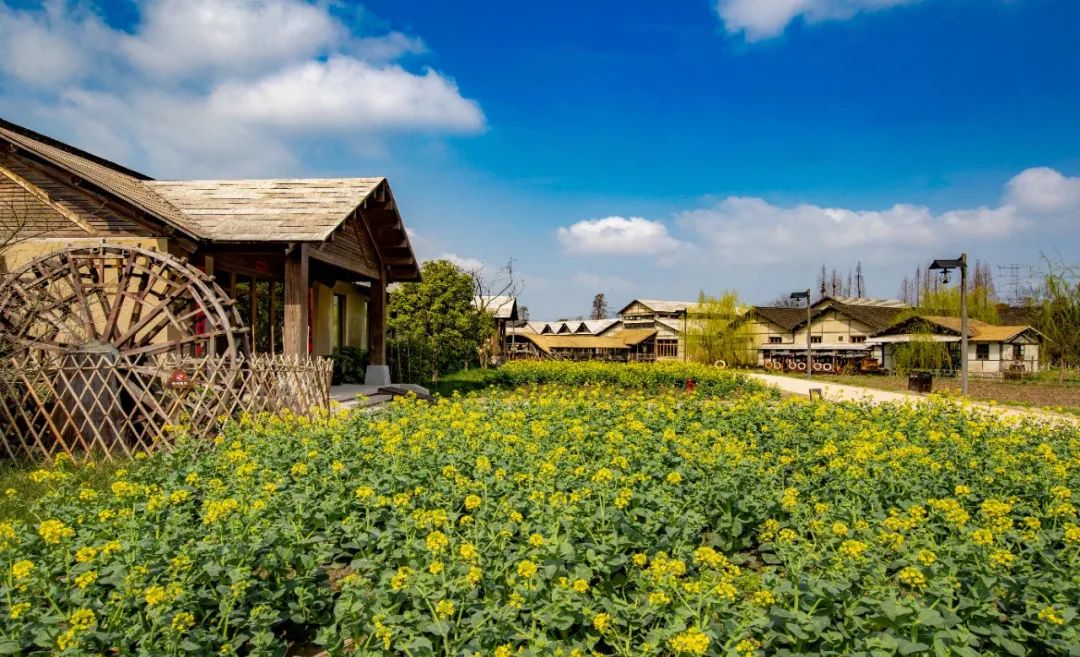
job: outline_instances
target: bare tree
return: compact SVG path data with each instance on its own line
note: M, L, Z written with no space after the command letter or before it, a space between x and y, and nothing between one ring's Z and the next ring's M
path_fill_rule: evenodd
M763 305L767 307L786 308L798 308L802 307L802 302L799 300L790 298L790 294L780 294L773 300Z
M590 315L590 319L594 320L607 319L609 312L605 296L602 292L596 294L592 302L592 307Z
M464 271L472 278L477 308L493 316L509 298L513 304L523 288L523 283L514 271L514 259L509 259L506 264L489 274L482 265ZM498 321L496 335L497 344L488 344L480 355L481 365L485 367L490 364L492 356L498 353L499 361L505 361L506 353L506 324Z

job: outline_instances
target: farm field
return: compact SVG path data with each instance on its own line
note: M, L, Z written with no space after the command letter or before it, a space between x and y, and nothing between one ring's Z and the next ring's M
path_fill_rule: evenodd
M46 491L23 518L0 524L0 652L27 654L277 655L304 647L358 655L707 655L1080 654L1080 530L1076 516L1080 439L1072 427L1031 423L1006 424L938 402L913 408L784 400L737 375L711 370L710 394L684 392L674 368L653 381L632 370L618 370L635 387L588 383L618 378L605 365L586 375L577 365L520 365L512 378L542 383L425 403L401 399L379 414L316 418L264 417L235 424L212 446L188 444L113 472L105 483L70 474L68 462L29 475Z
M973 378L969 379L969 396L972 400L1005 404L1031 408L1043 408L1056 412L1080 415L1080 382L1067 380L1064 384L1058 384L1056 379L1047 378L1025 381L1008 381ZM907 392L907 377L888 375L828 375L820 378L826 382L903 392ZM958 378L946 378L936 377L933 382L934 392L946 394L959 394L960 382Z

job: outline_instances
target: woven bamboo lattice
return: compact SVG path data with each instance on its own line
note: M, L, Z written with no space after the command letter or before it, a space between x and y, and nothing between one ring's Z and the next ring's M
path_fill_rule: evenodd
M139 451L156 451L171 448L174 434L166 426L182 426L194 437L209 437L219 432L222 424L244 413L292 411L299 414L328 408L332 363L329 359L300 356L206 357L196 358L165 354L150 358L119 355L114 352L82 352L58 354L38 352L13 359L0 385L0 428L3 437L2 456L20 460L45 461L63 452L77 459L93 453L107 458L130 457Z

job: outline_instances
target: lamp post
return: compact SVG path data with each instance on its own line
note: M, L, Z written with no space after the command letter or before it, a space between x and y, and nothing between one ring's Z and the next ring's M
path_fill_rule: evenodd
M941 271L941 279L943 283L948 283L950 270L959 268L961 277L960 281L961 359L961 387L963 396L968 396L968 327L967 304L967 256L964 252L958 259L938 259L933 261L928 270L937 270Z
M808 378L812 378L812 365L811 342L811 301L810 290L808 289L804 292L793 292L790 296L791 299L806 299L807 319L806 356L806 372Z

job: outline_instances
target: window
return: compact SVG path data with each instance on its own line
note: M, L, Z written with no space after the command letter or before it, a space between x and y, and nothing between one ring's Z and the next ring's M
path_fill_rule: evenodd
M839 343L844 341L844 337L843 335L839 335L837 339Z
M865 337L867 336L851 336L851 340L849 340L853 343L865 343L867 338Z
M989 350L990 344L976 344L976 360L989 360Z
M1013 360L1023 360L1023 352L1022 345L1018 344L1014 344L1012 349L1013 355Z
M656 341L656 355L659 357L676 357L678 354L678 341L669 339L661 339Z
M822 343L822 336L811 336L811 344L818 344Z
M769 336L768 342L771 344L778 344L782 343L782 337L778 336Z
M346 308L346 299L345 295L339 294L335 294L332 308L331 325L331 350L336 351L340 350L345 342Z

